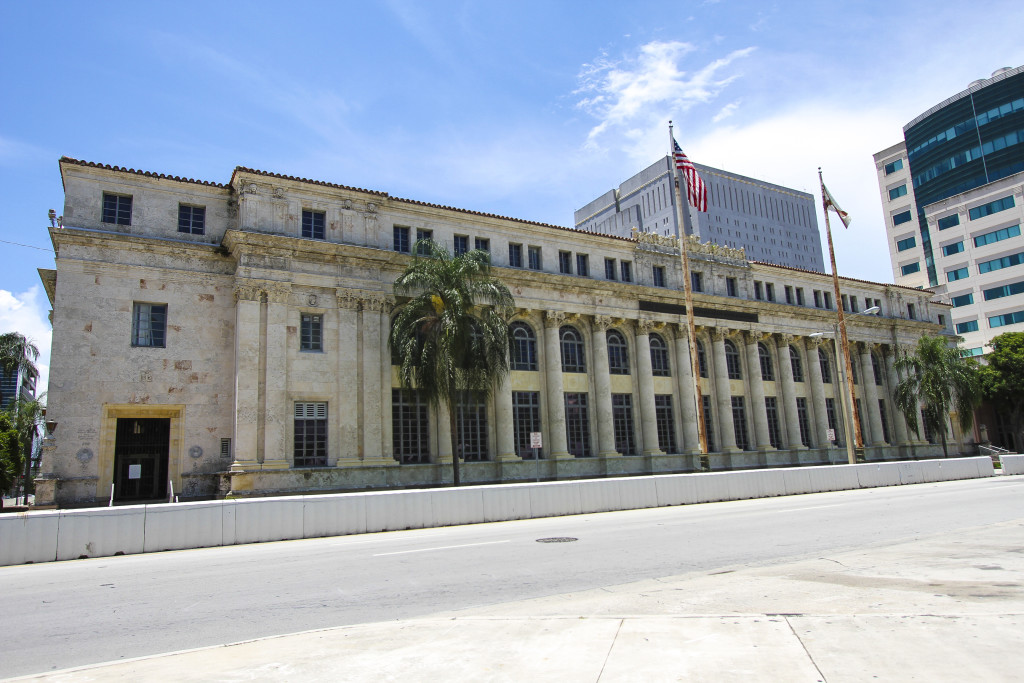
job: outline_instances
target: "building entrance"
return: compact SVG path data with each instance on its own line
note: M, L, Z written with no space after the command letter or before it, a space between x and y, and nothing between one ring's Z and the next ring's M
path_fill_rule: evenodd
M114 502L140 501L167 498L170 418L118 418L117 422L114 461Z

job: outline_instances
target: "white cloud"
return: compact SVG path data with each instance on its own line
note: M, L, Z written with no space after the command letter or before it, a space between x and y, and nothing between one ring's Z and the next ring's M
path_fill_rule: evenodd
M735 101L728 104L721 108L717 114L712 118L712 122L717 124L733 115L739 106L739 101Z
M41 394L47 388L50 359L50 351L52 330L47 317L49 306L40 286L36 285L21 293L14 293L0 288L0 334L10 332L19 332L36 345L40 351L37 365L40 375L37 385L37 394Z

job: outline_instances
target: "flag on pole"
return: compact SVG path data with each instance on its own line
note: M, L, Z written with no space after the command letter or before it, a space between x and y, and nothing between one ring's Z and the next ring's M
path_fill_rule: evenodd
M686 181L688 201L690 205L702 212L707 212L707 194L705 185L699 176L695 167L682 150L673 137L674 157L676 168L682 172Z
M845 228L848 228L852 219L850 217L848 213L840 208L830 193L822 182L822 192L824 209L826 212L830 209L832 209L843 223Z

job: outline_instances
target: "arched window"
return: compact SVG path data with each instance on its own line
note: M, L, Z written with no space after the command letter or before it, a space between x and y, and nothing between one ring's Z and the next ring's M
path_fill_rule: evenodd
M570 326L563 326L560 330L562 371L568 373L582 373L586 371L584 344L582 336L576 329Z
M824 350L819 348L818 353L823 383L830 384L832 383L832 375L829 360Z
M607 339L609 370L610 374L615 375L626 375L630 374L629 367L628 350L625 339L617 330L609 330L607 333Z
M670 370L668 348L664 340L660 335L651 333L649 338L653 376L670 376Z
M724 343L728 377L731 380L737 380L742 379L740 357L736 347L731 340L726 339Z
M789 349L793 378L795 382L804 382L802 363L799 350L790 344Z
M708 378L708 371L707 360L704 346L700 340L696 340L697 347L697 351L699 370L699 376L703 378Z
M771 357L767 348L763 343L757 343L762 380L765 381L775 381L773 367ZM730 379L732 374L730 370Z
M510 353L510 366L512 370L527 371L538 371L537 359L536 338L534 331L528 324L521 322L516 322L511 325L512 339Z
M875 384L879 386L883 386L882 374L878 359L876 355L872 352L871 357L873 371Z

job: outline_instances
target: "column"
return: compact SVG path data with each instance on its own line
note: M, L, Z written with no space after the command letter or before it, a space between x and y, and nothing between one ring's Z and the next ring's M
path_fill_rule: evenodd
M827 433L828 425L827 409L824 389L824 385L819 358L819 344L813 338L806 338L807 360L806 365L810 378L811 397L813 405L814 427L814 445L818 448L826 448L831 446Z
M787 447L792 450L805 449L801 439L796 401L796 390L792 367L790 345L793 339L792 335L779 335L778 340L778 360L782 389L787 440Z
M727 331L716 327L711 332L715 390L719 416L718 442L721 452L737 452L734 426L732 416L731 391L725 355L724 341L727 335Z
M654 323L648 320L639 320L636 324L635 347L641 423L644 455L659 455L665 453L660 447L658 437L654 394L653 371L651 358L649 333Z
M905 445L911 443L909 432L903 413L896 406L892 393L887 396L887 404L891 406L891 412L893 416L893 425L896 445ZM889 346L885 348L884 357L885 366L888 379L889 391L894 392L899 382L899 378L894 366L895 358L895 348Z
M679 408L682 424L682 451L699 452L698 418L694 380L694 370L691 365L691 360L687 326L683 325L677 325L675 331L675 361L674 365L681 399Z
M230 467L231 471L242 471L258 468L257 455L257 445L259 402L259 383L261 292L255 285L242 284L234 286L236 317L234 335L234 380L234 460Z
M380 407L380 427L381 431L380 450L380 459L389 464L398 464L394 459L392 410L392 373L390 359L390 348L388 342L390 335L391 313L394 307L394 299L389 296L384 296L379 299L379 324L380 328L379 369L381 379L380 394L381 398Z
M864 399L862 403L863 409L867 414L867 420L870 425L871 438L869 443L865 434L865 442L873 446L885 444L878 401L877 387L873 367L871 351L872 344L860 343L861 377ZM863 414L860 419L865 420Z
M750 405L748 409L754 424L755 449L760 451L773 450L770 440L766 409L764 388L759 359L758 341L761 337L760 333L746 332L743 338L747 360L748 384L750 388Z
M510 375L507 375L496 383L494 392L495 416L495 427L496 461L519 460L514 441L514 431L512 397Z
M548 431L543 437L551 458L571 458L567 450L567 443L560 343L560 326L565 320L564 312L546 311L545 316L545 366L547 385L547 397Z
M593 322L591 343L594 368L593 370L596 413L594 418L597 420L599 456L611 456L622 455L616 451L614 438L613 417L611 398L611 384L607 348L606 330L611 324L610 318L603 316L596 316Z
M358 360L358 336L360 299L349 290L338 289L336 293L337 300L338 328L336 363L337 384L332 406L333 422L336 426L337 437L329 440L329 445L336 455L337 461L332 463L336 465L358 462L359 456L360 421L358 379L359 375Z
M380 310L381 299L367 296L364 300L360 316L360 322L362 381L362 414L361 459L366 463L382 464L381 449L382 438L381 409L383 391L382 384L382 374Z
M287 469L293 462L293 449L286 444L286 420L291 419L293 412L288 408L287 373L288 357L287 340L288 304L290 297L290 286L283 284L268 285L267 296L265 383L263 469Z
M452 438L450 420L450 412L448 406L442 401L437 407L435 414L437 430L437 450L435 453L434 462L451 464L453 456Z

